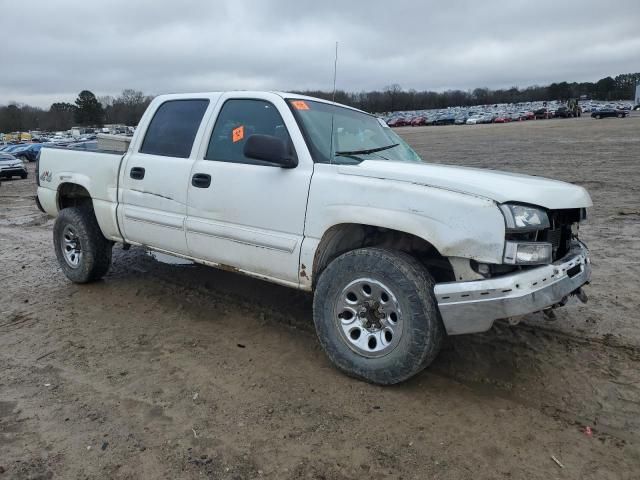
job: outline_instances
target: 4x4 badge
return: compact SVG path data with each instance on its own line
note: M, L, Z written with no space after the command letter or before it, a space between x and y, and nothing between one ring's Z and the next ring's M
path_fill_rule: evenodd
M52 173L49 171L44 171L40 176L40 180L43 181L51 182L52 178Z

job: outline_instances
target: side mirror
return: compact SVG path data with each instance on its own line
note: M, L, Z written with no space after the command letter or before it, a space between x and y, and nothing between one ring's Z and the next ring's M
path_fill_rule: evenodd
M292 156L285 142L281 139L274 136L258 134L254 134L248 137L244 147L243 152L246 157L275 164L283 168L292 168L296 167L298 163L296 158Z

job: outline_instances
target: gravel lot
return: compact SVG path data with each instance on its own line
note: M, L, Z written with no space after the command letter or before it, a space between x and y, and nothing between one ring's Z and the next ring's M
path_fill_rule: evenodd
M35 209L33 169L28 180L2 181L0 196L0 479L150 478L402 479L636 479L640 477L640 292L640 115L625 119L595 120L588 118L474 126L405 128L397 130L429 161L523 172L565 180L587 187L596 205L580 235L592 249L594 272L587 306L569 304L552 323L534 314L514 328L502 323L486 334L453 338L430 369L405 384L385 389L347 378L333 369L321 351L312 328L310 296L231 273L200 267L172 267L154 262L139 249L114 251L114 266L103 282L82 286L69 283L58 268L51 240L52 222Z

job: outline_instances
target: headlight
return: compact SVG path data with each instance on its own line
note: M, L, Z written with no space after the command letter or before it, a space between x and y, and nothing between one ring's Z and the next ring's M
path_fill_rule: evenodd
M514 204L501 204L500 208L504 216L507 230L520 232L540 230L550 227L549 219L545 211L538 208Z
M506 264L529 265L548 264L552 262L552 247L551 243L541 242L522 242L506 241L503 260Z

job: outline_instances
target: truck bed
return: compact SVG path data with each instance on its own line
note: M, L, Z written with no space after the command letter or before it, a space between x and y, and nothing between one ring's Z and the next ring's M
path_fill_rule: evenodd
M44 211L53 216L57 216L60 206L57 200L59 190L66 188L64 184L74 184L83 187L91 199L98 219L103 232L108 238L119 241L121 237L116 222L117 189L119 170L123 154L106 151L80 151L71 149L55 148L45 148L41 151L36 172L38 176L38 197Z

